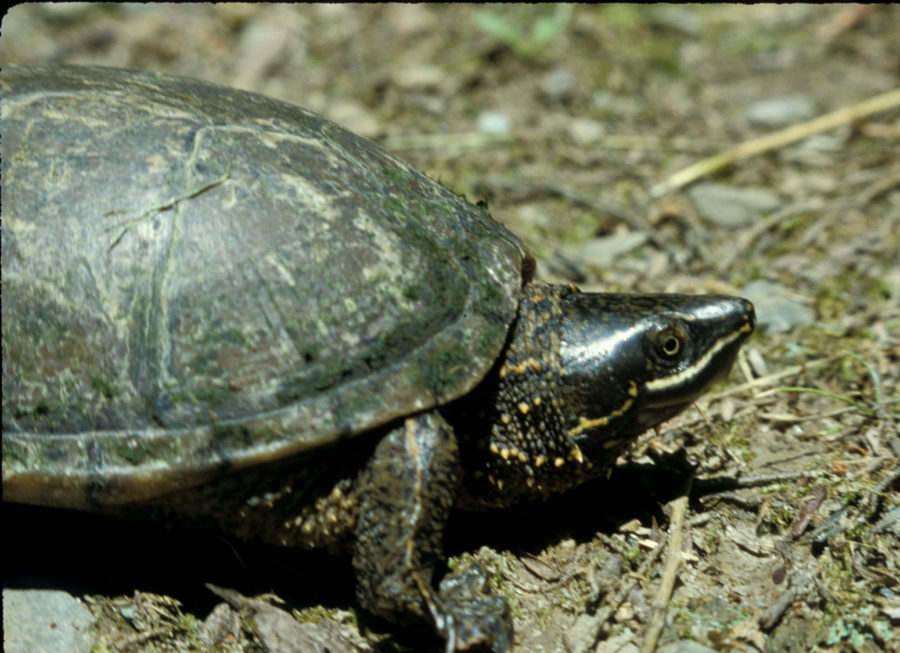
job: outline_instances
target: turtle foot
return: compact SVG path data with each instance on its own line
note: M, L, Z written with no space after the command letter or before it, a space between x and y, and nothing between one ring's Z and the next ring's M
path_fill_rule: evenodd
M501 598L490 594L487 576L480 567L473 565L461 572L447 576L440 584L438 595L429 604L437 630L446 639L446 652L480 650L504 653L512 650L513 627L508 604Z

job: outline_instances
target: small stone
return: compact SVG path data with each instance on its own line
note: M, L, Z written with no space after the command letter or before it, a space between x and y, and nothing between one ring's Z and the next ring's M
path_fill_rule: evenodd
M635 642L640 640L630 629L626 628L622 631L599 643L593 653L638 653L639 649Z
M592 119L583 117L575 117L568 126L569 133L575 143L580 146L587 146L593 144L603 136L605 131L601 122Z
M624 622L629 621L635 617L634 607L627 603L622 605L616 610L614 618L617 621L621 623Z
M708 647L692 640L680 640L666 645L658 649L658 653L715 653L714 649Z
M419 64L412 66L406 66L400 67L392 72L392 78L395 84L402 89L407 90L432 90L438 88L444 80L446 76L443 70L437 66L426 64Z
M742 289L740 294L749 299L755 304L758 323L760 328L775 332L785 332L799 325L812 324L815 320L815 312L790 294L788 290L779 284L765 280L756 280L748 284Z
M487 110L482 112L478 117L476 122L477 128L480 133L492 135L505 135L509 134L512 128L512 119L504 112Z
M3 650L7 653L30 653L48 651L65 651L69 653L89 653L94 643L93 627L95 619L88 609L76 598L62 591L48 590L20 590L4 589L2 593L3 615Z
M781 206L782 201L778 194L766 188L750 187L739 187L722 184L707 183L697 185L688 191L689 198L701 216L722 227L733 228L750 224L757 215L771 211Z
M594 108L605 112L610 115L621 116L632 116L638 113L640 109L639 103L634 98L615 95L604 89L595 91L592 95L592 103Z
M746 115L749 121L757 125L776 128L807 120L816 114L816 106L812 99L803 95L787 95L753 103L747 110Z
M570 99L576 89L577 81L574 75L567 68L556 68L543 76L539 84L539 88L545 97L552 100L565 100Z
M669 29L689 37L701 37L704 25L703 20L698 12L688 5L664 4L656 6L651 19L653 24L660 27Z
M226 641L231 637L235 639L240 636L241 630L240 616L226 603L219 603L207 617L199 628L198 637L203 644L211 648Z
M646 233L631 231L588 240L579 248L577 257L589 265L600 268L612 266L618 258L644 244L648 237Z
M60 3L41 3L36 5L42 13L52 19L63 21L73 21L82 17L95 7L95 3L87 2L62 2Z
M227 602L243 620L252 620L254 633L264 651L274 653L365 653L372 650L359 633L357 628L325 618L317 623L300 623L288 612L259 599L245 597L234 590L207 585L209 589ZM212 616L221 610L217 607L207 620L212 631L221 630L220 620L227 624L230 620L229 611L222 610L217 617Z
M600 89L594 92L592 96L592 103L594 108L601 109L608 108L613 102L613 96L609 91Z
M747 347L745 350L748 362L755 377L759 378L769 374L768 368L762 353L757 347Z
M564 635L567 650L588 650L595 638L596 624L596 617L586 614L580 614L573 623L566 628Z

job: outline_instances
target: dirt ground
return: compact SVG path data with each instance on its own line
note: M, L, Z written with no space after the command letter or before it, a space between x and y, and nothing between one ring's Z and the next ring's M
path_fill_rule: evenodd
M684 640L721 651L900 651L900 405L900 109L889 107L721 166L680 187L672 175L718 152L898 89L900 82L900 7L843 5L566 6L72 4L15 6L2 20L0 63L62 62L132 67L196 77L263 93L313 109L385 145L433 178L474 200L486 200L493 216L522 237L539 259L539 276L591 289L749 294L758 304L761 326L730 377L685 414L642 438L610 478L544 504L493 517L455 516L447 541L452 565L478 560L513 607L518 651L694 650ZM93 651L319 650L281 620L288 612L334 636L331 650L426 650L438 646L429 636L399 632L357 610L348 561L248 544L214 534L157 533L161 529L113 525L94 517L4 508L5 539L17 542L4 564L4 588L59 588L81 598L95 617ZM266 612L265 603L231 595L232 612L206 587L206 581L249 597L272 593L278 612ZM670 595L664 579L679 540L682 557Z

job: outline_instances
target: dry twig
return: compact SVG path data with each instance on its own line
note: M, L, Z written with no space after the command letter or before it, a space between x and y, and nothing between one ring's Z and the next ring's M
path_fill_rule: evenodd
M900 89L895 89L847 107L842 108L814 119L741 143L689 166L673 174L650 189L649 194L652 198L657 198L744 159L766 152L779 149L815 134L827 131L889 109L900 107Z
M665 619L677 575L682 559L682 536L690 493L690 486L682 496L673 501L672 518L666 552L666 563L658 592L653 604L653 615L650 623L645 632L644 640L641 649L641 653L653 653L656 649L659 638L665 625Z

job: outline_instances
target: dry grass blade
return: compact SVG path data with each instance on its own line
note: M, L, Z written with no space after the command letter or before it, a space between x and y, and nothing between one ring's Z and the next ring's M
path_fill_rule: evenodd
M702 177L722 169L738 161L765 152L777 149L808 137L892 108L900 107L900 88L885 93L803 123L797 124L752 140L746 141L724 151L689 166L675 173L649 190L650 197L656 198L683 187Z
M659 638L665 625L666 615L674 588L678 570L682 560L682 536L688 505L690 490L689 486L684 495L673 501L672 506L672 519L666 553L666 563L658 592L653 604L653 614L652 619L645 633L640 653L652 653L656 650Z

